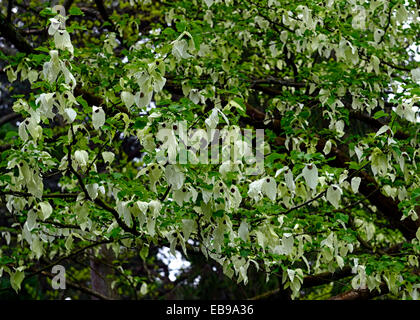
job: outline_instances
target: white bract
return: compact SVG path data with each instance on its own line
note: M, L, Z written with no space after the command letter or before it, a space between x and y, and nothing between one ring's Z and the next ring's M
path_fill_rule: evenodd
M167 165L165 169L165 173L166 179L168 183L174 190L178 190L183 186L185 178L185 175L177 165Z
M270 200L275 201L277 193L277 186L276 182L273 178L269 177L266 178L263 178L253 182L249 185L249 188L248 195L256 201L256 202L262 199L264 193Z
M105 163L111 164L113 161L115 157L115 154L112 152L104 151L106 152L102 152L102 156L104 160Z
M72 55L74 50L72 45L71 42L69 33L66 31L65 26L65 20L66 18L60 15L57 16L53 18L50 18L50 25L48 29L48 34L54 36L54 40L56 48L64 50L68 50Z
M99 130L105 123L105 114L104 110L100 107L93 106L92 111L92 122L95 129L95 130Z
M331 185L327 190L326 196L328 201L337 209L339 208L340 198L341 200L342 191L340 187L336 185Z
M315 164L309 164L305 166L302 172L302 174L308 187L312 189L313 190L315 190L318 184L318 170Z
M185 39L181 39L179 40L175 40L173 43L172 53L176 58L178 60L191 58L192 56L187 52L188 46L188 44L186 40Z
M413 81L420 85L420 68L416 68L416 69L411 70L411 74Z
M122 91L124 92L121 92L121 98L123 102L128 109L133 105L135 101L134 96L131 92L126 91Z
M351 186L353 193L357 193L361 182L361 178L359 177L355 177L353 178L352 178L351 182Z

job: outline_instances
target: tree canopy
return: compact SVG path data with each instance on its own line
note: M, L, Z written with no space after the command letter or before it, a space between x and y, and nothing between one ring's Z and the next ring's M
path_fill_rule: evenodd
M60 297L60 291L50 287L54 266L64 265L67 279L66 298L212 298L373 299L418 299L420 291L420 177L418 167L419 154L420 48L420 1L408 0L338 0L294 1L283 0L69 1L1 0L0 27L1 102L0 107L0 295L13 296L11 288L27 297L47 299ZM177 251L191 264L171 282L167 265L158 258L165 246L175 255Z

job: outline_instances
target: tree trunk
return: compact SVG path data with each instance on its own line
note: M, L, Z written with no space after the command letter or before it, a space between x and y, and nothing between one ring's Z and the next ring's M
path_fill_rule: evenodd
M116 293L112 290L111 285L112 280L109 278L113 274L113 270L110 266L114 258L114 254L111 249L107 249L106 245L102 245L99 250L98 256L94 256L94 254L92 251L92 256L90 260L91 276L91 282L92 290L111 299L117 299ZM98 300L98 298L92 297L93 300Z

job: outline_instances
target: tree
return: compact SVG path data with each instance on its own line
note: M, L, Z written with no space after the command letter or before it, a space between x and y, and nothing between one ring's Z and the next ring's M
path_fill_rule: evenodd
M230 283L230 290L223 298L249 298L290 297L294 299L367 299L379 296L390 299L419 299L420 201L418 115L420 95L419 34L419 1L286 1L270 0L116 1L65 1L63 6L37 1L8 1L0 14L2 70L8 77L1 83L7 97L0 121L1 250L0 267L5 292L10 287L36 298L60 297L45 281L40 287L32 279L53 279L52 266L65 265L68 295L74 298L90 296L100 299L117 298L205 297L197 288ZM180 251L193 265L173 282L168 281L168 268L156 257L163 246ZM210 275L204 281L194 284L203 269Z

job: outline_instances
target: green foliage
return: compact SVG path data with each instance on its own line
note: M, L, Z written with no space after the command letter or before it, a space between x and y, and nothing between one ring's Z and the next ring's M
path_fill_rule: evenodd
M72 253L92 249L94 257L100 256L99 245L112 251L114 271L109 280L117 294L156 298L172 285L161 282L155 267L158 248L168 247L173 255L178 251L195 264L190 270L208 264L214 272L203 283L224 279L255 295L279 285L294 299L326 298L347 290L367 289L373 294L381 287L398 299L417 299L420 286L418 273L420 246L418 215L420 193L418 121L420 66L407 45L418 48L420 30L415 1L310 1L298 3L283 1L196 0L171 2L147 1L114 2L101 21L91 18L91 13L76 0L64 18L35 0L36 17L22 16L25 27L36 23L48 32L48 37L33 37L34 51L5 57L7 76L11 87L21 81L31 87L27 95L14 87L12 108L23 120L0 126L1 155L0 160L0 197L8 217L0 226L0 263L1 287L7 282L18 293L44 261L65 261ZM183 121L188 129L228 129L222 139L235 141L231 149L218 150L229 155L240 149L238 140L242 129L264 129L264 170L257 175L248 175L245 156L237 162L222 157L218 163L181 162L182 151L193 161L199 146L213 141L212 133L189 132L188 140L180 134ZM332 285L325 283L314 289L305 287L308 277L346 270L352 270ZM74 282L88 282L87 268L68 266ZM204 291L193 292L194 283L188 278L189 286L175 291L182 297L204 297ZM26 292L36 298L43 298L32 282ZM146 266L140 271L124 264L125 259ZM243 144L252 150L255 130L251 140ZM174 156L175 164L158 159ZM170 134L162 134L164 128L172 130ZM265 287L260 282L270 279Z

